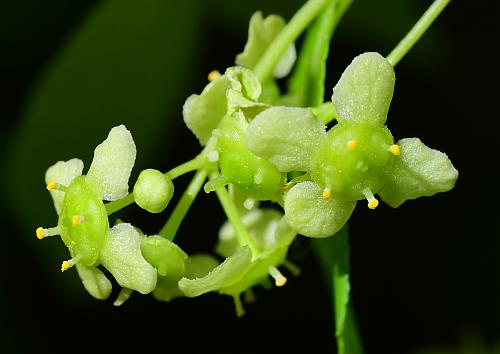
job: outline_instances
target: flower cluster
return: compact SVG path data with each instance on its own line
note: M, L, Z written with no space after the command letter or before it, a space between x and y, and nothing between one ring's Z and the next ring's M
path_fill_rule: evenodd
M375 195L393 208L408 200L450 190L459 175L445 154L427 147L417 137L396 141L385 125L395 83L393 66L377 52L358 55L347 68L334 88L331 100L320 107L293 107L293 100L282 95L276 81L288 75L296 59L295 45L290 45L275 67L273 76L262 80L254 72L256 65L285 26L285 21L275 14L265 18L257 12L250 21L249 38L244 50L236 59L236 66L228 68L223 74L212 72L209 76L210 82L201 93L190 96L183 106L183 119L203 147L201 154L194 159L165 173L152 169L143 170L129 195L128 181L136 158L136 146L129 131L122 125L111 129L107 138L95 150L93 160L87 174L83 175L83 162L78 159L57 162L47 170L46 179L58 216L57 227L36 229L38 239L60 234L72 257L62 263L62 272L75 265L86 289L94 298L105 299L110 295L112 284L101 269L106 269L123 289L114 304L120 305L135 291L168 301L180 296L195 297L213 291L233 297L238 315L244 314L240 296L256 285L269 286L271 278L276 286L283 286L288 279L278 269L283 266L294 275L299 269L286 259L289 247L297 236L320 237L332 236L346 224L358 200L366 199L369 209L375 209L379 202ZM221 228L215 251L220 259L207 254L187 255L173 240L182 219L202 185L207 193L215 192L229 220ZM166 208L174 192L173 178L195 170L197 174L163 229L155 235L144 235L138 227L119 221L111 228L108 215L134 202L148 212L159 213ZM276 208L260 207L263 200L274 204ZM335 118L337 122L329 130L325 124Z

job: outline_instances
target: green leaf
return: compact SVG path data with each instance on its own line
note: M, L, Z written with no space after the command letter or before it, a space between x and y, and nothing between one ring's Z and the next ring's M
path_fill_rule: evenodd
M308 30L302 47L297 65L290 79L289 92L290 96L298 96L302 102L298 102L302 106L317 106L323 103L324 99L324 91L326 71L326 63L329 52L330 42L331 38L336 27L341 18L353 0L342 0L340 1L332 1Z
M248 148L256 155L270 161L273 164L282 172L286 172L295 170L304 171L309 170L312 158L316 155L321 143L326 137L325 126L308 108L284 107L272 107L262 112L251 121L246 131L246 140Z
M326 279L326 283L330 290L334 312L335 332L339 354L360 354L364 352L358 332L352 307L350 304L350 249L348 240L349 234L347 225L344 227L332 237L325 239L318 239L313 241L313 246L323 273Z
M382 189L379 193L382 200L390 206L395 208L402 204L404 201L424 196L430 196L440 192L450 191L453 188L458 177L458 172L451 163L446 154L428 147L417 138L407 138L399 141L400 155L395 159L392 171L388 176Z
M383 57L380 54L373 52L364 53L354 58L350 65L346 68L337 84L333 90L332 101L339 115L339 119L346 120L351 122L371 124L381 126L385 124L394 89L395 77L394 71L390 63Z

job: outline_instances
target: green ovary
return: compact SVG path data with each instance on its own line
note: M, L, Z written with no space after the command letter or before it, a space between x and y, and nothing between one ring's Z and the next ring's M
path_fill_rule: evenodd
M224 126L221 130L221 135L218 136L217 143L220 156L219 161L220 168L223 176L228 182L234 184L250 193L253 198L261 200L274 199L279 187L281 179L281 173L268 161L258 157L249 150L244 140L244 135L237 122L227 120Z
M312 164L311 173L311 178L323 188L330 189L332 194L344 200L360 200L366 197L364 190L376 194L382 187L387 173L391 170L393 161L395 156L391 153L391 147L394 143L392 135L386 127L380 127L368 124L351 123L343 122L333 127L328 133L327 138L322 145Z
M81 264L88 266L96 265L100 250L101 250L105 236L109 230L109 225L106 211L103 202L87 183L84 175L74 179L66 191L60 216L58 222L58 226L61 232L61 237L64 242L70 251L75 262ZM74 221L74 217L80 217L80 224L75 226Z

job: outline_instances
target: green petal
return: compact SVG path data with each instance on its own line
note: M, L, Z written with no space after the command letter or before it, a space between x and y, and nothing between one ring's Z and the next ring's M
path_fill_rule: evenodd
M260 11L253 14L250 20L248 34L248 39L243 52L237 55L236 60L236 64L242 66L253 69L272 42L285 26L285 21L282 17L275 15L269 15L264 19ZM295 45L291 45L287 51L280 60L274 71L274 76L277 78L285 77L290 71L296 59Z
M273 107L264 111L255 117L250 123L247 129L246 134L247 145L252 152L258 156L268 160L276 166L280 172L284 172L296 170L302 171L306 171L310 168L311 160L326 135L323 123L307 108L279 107Z
M136 147L131 134L124 125L120 125L111 129L106 140L96 147L93 160L86 177L89 184L91 184L96 191L103 199L108 201L120 199L128 194L128 182L136 157Z
M95 267L88 267L80 264L76 264L75 266L85 288L89 292L91 296L98 299L103 300L108 298L110 294L112 289L112 285L105 275L102 271Z
M228 108L228 114L233 114L234 112L241 111L243 112L247 120L253 119L254 116L270 106L268 104L257 102L262 92L262 88L260 82L252 71L243 67L231 67L226 70L225 74L228 78L230 82L230 86L226 93Z
M337 200L333 195L328 199L323 198L321 188L314 182L307 181L298 184L291 188L285 197L285 213L288 223L296 232L305 236L314 237L327 237L332 235L342 228L349 218L357 202Z
M389 174L383 187L379 194L382 200L393 208L397 207L407 200L414 199L423 196L430 196L436 193L448 191L453 188L458 177L458 172L451 163L446 154L428 147L417 138L407 138L399 141L398 144L400 148L400 156L395 159L392 172Z
M241 220L246 227L251 237L259 250L263 251L275 247L277 241L275 235L278 225L282 217L282 213L274 209L254 209L241 216ZM226 221L221 228L219 232L219 239L215 249L218 254L224 257L228 257L232 254L239 248L239 244L236 238L236 231L230 222Z
M251 250L246 246L241 248L231 256L205 276L201 278L190 279L186 278L182 278L179 282L179 287L187 297L194 297L208 292L217 290L222 287L227 287L232 285L238 281L250 269L252 256Z
M185 102L183 108L183 118L186 125L198 139L201 145L205 145L210 137L213 131L219 124L221 120L227 111L227 105L226 92L229 87L229 81L226 76L222 76L207 85L200 95L194 94L189 97Z
M198 278L202 278L220 264L213 256L206 254L195 254L190 256L185 262L185 277L189 279ZM158 276L157 286L153 292L153 296L158 300L165 301L170 301L175 298L184 296L184 293L178 288L178 283L182 275L178 277L172 276L171 274L168 276Z
M47 169L45 176L45 182L48 183L53 181L61 184L67 186L69 186L75 177L82 175L83 167L83 162L80 160L75 158L67 161L59 161ZM55 208L58 215L60 214L64 197L64 192L57 190L50 190L50 193L53 199Z
M178 277L178 279L184 275L185 269L185 259L187 258L187 254L173 242L163 237L155 235L152 235L142 240L141 249L142 254L147 261L152 265L157 268L159 274L163 276L169 275Z
M333 90L332 101L341 119L357 122L367 123L381 126L385 124L386 119L393 93L395 80L394 70L388 61L378 53L372 52L368 53L364 53L356 57L343 73L339 81Z
M141 244L142 238L131 224L122 223L113 227L107 235L104 245L101 251L100 259L103 266L111 272L119 284L123 287L139 291L141 293L145 294L150 292L155 288L157 279L157 270L143 258L141 251Z

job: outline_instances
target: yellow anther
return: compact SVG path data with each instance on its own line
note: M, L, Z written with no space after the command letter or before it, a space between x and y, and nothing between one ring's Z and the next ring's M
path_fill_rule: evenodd
M368 207L371 209L375 209L379 204L379 201L375 198L371 199L368 203Z
M393 144L392 146L391 144L390 150L393 155L398 156L400 155L400 148L397 144Z
M358 141L354 139L347 141L347 147L349 151L352 151L356 149L358 145Z
M51 182L48 182L46 187L48 191L52 190L57 189L58 185L58 183L53 181L49 181Z
M217 79L221 76L221 73L219 71L215 70L211 71L208 75L208 80L211 82Z
M277 286L280 287L286 284L287 280L287 278L281 274L281 273L277 268L273 266L269 266L269 268L268 270L270 275L274 278L276 287Z
M81 215L74 215L72 218L72 225L76 227L79 227L84 220L84 217Z
M326 188L325 188L322 193L322 195L323 199L327 200L331 197L331 193L330 189Z
M74 263L71 259L67 261L63 261L61 267L61 272L63 272L67 270L72 267L73 267Z
M42 239L48 236L48 230L42 227L38 227L36 230L36 237L41 240Z

